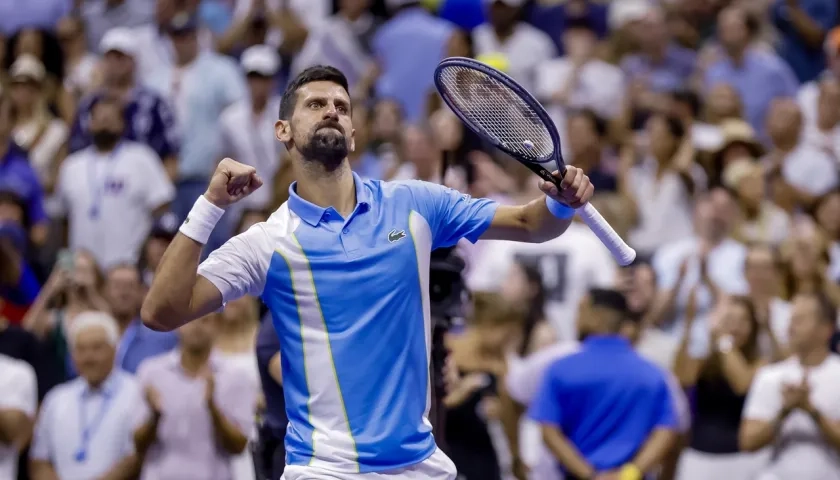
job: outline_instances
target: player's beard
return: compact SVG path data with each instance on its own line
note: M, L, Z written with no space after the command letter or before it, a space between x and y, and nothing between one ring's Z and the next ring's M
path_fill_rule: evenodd
M306 160L319 163L328 171L334 171L339 167L347 156L349 151L347 141L344 135L342 127L335 123L329 122L325 122L316 126L312 134L307 142L299 147L300 152Z

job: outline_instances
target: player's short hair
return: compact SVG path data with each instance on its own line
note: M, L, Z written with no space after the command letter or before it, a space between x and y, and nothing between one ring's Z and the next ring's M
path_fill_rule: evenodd
M349 85L346 77L341 71L334 67L319 65L305 69L292 80L286 87L282 96L279 112L279 118L283 120L288 120L292 115L295 108L297 97L297 91L303 86L309 83L323 81L335 83L340 86L349 93Z

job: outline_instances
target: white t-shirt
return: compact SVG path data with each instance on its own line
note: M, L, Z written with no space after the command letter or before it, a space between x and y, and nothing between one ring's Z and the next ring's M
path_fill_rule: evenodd
M22 412L30 418L34 418L37 406L37 382L34 370L28 363L0 354L0 411L11 410ZM16 479L19 453L16 448L0 444L0 479Z
M840 480L840 456L827 442L810 416L802 411L793 411L783 422L777 435L772 459L760 479L765 480ZM793 357L782 362L765 366L758 371L748 394L742 416L746 420L771 421L776 418L782 407L782 389L784 384L800 383L804 374L804 370L798 359ZM811 402L822 414L833 421L840 421L840 357L832 353L822 364L811 369L809 377Z
M225 153L240 162L255 167L261 178L266 180L265 184L243 200L242 204L246 207L255 208L265 208L273 198L272 181L279 168L283 145L275 139L274 124L281 99L277 97L270 100L260 115L254 115L250 99L245 99L232 104L223 111L220 118L220 125L222 136L222 142Z
M152 226L152 212L172 201L175 195L175 190L157 154L147 146L136 142L124 141L109 155L100 154L94 147L86 148L67 157L61 166L57 187L57 193L61 201L62 212L69 219L69 244L72 249L85 249L92 253L101 267L105 269L122 262L135 262Z
M801 191L814 196L819 196L828 192L837 186L840 181L840 163L825 151L815 147L808 143L802 142L786 156L782 165L782 175L787 183Z
M685 184L678 174L672 171L667 172L657 179L657 165L655 160L648 158L642 164L632 167L629 172L629 184L632 188L639 212L639 226L630 232L629 243L640 251L652 252L666 243L680 240L690 237L693 232L692 197ZM694 165L691 173L696 187L703 189L707 181L700 165Z
M215 354L221 363L225 364L237 370L249 380L249 386L252 390L247 396L247 398L257 398L261 391L261 386L256 355L255 351L237 354L224 353L217 350ZM234 480L253 480L255 476L253 459L249 451L247 450L231 457L231 469ZM256 439L256 431L246 433L252 439ZM254 413L256 415L256 407Z
M481 24L473 30L472 37L476 56L495 53L504 55L509 63L508 74L523 86L526 90L533 91L536 81L536 68L556 56L557 52L554 44L546 33L524 22L519 22L515 27L514 31L504 42L500 42L493 29L489 24Z
M685 258L690 258L681 288L677 295L675 305L676 313L669 330L675 335L681 335L684 322L684 311L691 288L698 286L696 301L697 314L692 329L689 346L689 352L693 357L701 358L707 355L709 347L709 338L707 318L713 306L712 294L706 286L700 286L699 241L694 237L664 245L658 250L653 259L652 264L657 276L657 285L660 290L668 290L674 287L678 279L680 267ZM748 291L748 285L743 273L747 250L743 244L731 239L726 239L708 253L707 268L712 282L725 293L735 295L745 295Z
M585 225L574 221L561 236L543 243L534 244L502 241L486 241L483 245L471 267L467 282L472 291L496 291L501 287L515 261L538 262L546 291L547 306L546 311L547 318L557 333L560 340L574 340L578 337L576 321L579 303L591 287L611 287L615 285L617 267L609 251Z

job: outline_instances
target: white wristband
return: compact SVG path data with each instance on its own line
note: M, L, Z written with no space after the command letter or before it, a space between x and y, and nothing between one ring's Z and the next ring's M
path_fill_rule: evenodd
M206 244L215 226L224 214L225 210L213 204L202 195L199 196L187 217L184 221L179 229L181 233L203 245Z

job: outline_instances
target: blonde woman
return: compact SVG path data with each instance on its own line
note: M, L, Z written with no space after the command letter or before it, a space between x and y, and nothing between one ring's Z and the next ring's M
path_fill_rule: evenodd
M224 362L235 368L243 375L247 376L249 388L253 389L252 395L247 398L257 398L261 396L260 381L256 355L256 337L259 326L259 307L256 299L252 297L243 297L227 303L223 312L218 315L218 333L214 346L216 354ZM233 480L253 480L256 476L250 452L247 450L232 459ZM256 432L246 432L252 440L256 438ZM254 415L256 415L257 405L252 405Z
M14 142L27 151L30 161L46 191L50 192L55 183L60 162L66 154L66 143L69 132L66 124L61 120L53 116L48 107L45 89L46 70L40 60L30 54L23 54L17 58L10 68L10 92L12 103L17 114L13 134Z

